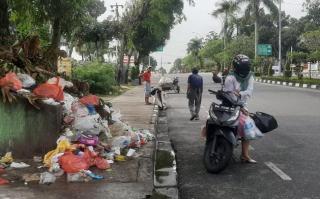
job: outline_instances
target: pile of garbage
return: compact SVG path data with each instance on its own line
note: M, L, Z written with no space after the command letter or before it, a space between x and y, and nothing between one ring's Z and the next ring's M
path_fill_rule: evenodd
M148 142L154 139L153 135L147 130L134 129L121 120L121 116L120 112L114 113L111 102L106 102L97 96L90 94L79 98L64 92L64 87L71 87L73 84L59 77L50 78L46 83L35 86L35 82L31 77L26 74L22 74L8 73L6 76L0 79L0 88L8 84L11 92L15 92L24 96L30 95L37 96L44 103L52 105L63 105L63 130L60 137L56 141L57 145L56 149L49 151L43 158L35 157L43 162L43 166L49 170L36 176L27 176L26 179L38 179L40 184L49 184L54 183L57 177L67 174L67 182L85 182L91 180L103 179L103 176L97 175L89 170L92 166L102 170L108 170L115 161L124 161L129 157L133 157L138 154L135 151ZM7 153L0 161L1 166L0 175L4 168L8 167L15 168L25 168L31 166L23 162L13 162L12 153ZM7 180L0 178L0 184L10 183Z
M129 157L133 157L137 156L136 150L155 138L148 130L134 129L121 120L121 116L120 112L115 113L110 102L106 102L97 96L87 93L84 95L72 95L65 90L67 89L71 90L75 85L71 82L64 79L58 76L53 76L43 68L37 67L36 62L40 59L38 51L38 41L36 37L28 43L21 44L6 51L0 48L0 88L4 103L8 101L12 102L18 97L26 98L35 108L39 109L38 102L52 105L63 106L63 129L60 137L56 140L57 148L50 151L42 157L34 157L34 161L43 163L43 167L48 168L46 172L23 176L26 182L36 180L41 184L53 184L58 177L66 174L68 182L85 182L94 179L103 179L103 176L97 175L90 171L91 166L103 170L110 169L114 161L124 161ZM0 159L0 184L8 184L9 181L1 177L7 168L20 169L29 167L31 166L23 162L15 162L10 151ZM41 74L46 74L50 76L46 81L39 81L38 75L44 78ZM15 67L19 64L18 71Z

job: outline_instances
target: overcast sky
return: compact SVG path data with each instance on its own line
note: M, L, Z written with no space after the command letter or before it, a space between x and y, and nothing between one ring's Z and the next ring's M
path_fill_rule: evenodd
M214 31L220 34L222 20L213 17L209 14L215 9L215 4L221 0L195 0L196 3L194 7L192 7L185 3L184 13L188 19L175 27L171 33L170 39L167 41L163 52L154 53L152 54L157 60L159 68L160 66L162 57L162 64L168 71L176 58L183 58L186 54L187 42L188 44L189 40L195 37L205 37L210 31ZM284 0L283 4L282 6L286 13L294 17L299 18L305 15L302 5L305 0ZM108 11L99 19L104 19L108 16L114 14L111 12L110 5L116 3L120 4L124 4L127 0L104 0Z

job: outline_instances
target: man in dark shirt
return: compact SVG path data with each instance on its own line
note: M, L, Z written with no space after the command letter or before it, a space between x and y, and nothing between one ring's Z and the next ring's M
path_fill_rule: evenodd
M193 70L192 68L192 73L188 78L188 86L187 97L189 101L189 108L191 115L190 121L191 120L195 120L193 119L199 120L199 114L201 103L203 88L203 80L201 76L199 74L198 76L198 71L195 67Z

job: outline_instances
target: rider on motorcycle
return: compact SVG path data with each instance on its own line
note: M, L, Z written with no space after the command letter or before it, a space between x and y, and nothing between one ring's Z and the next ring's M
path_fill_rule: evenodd
M244 107L242 111L245 115L249 115L247 104L248 99L252 96L254 79L253 78L253 74L250 70L251 64L250 60L246 55L238 54L233 60L233 66L234 70L227 76L225 82L224 91L230 91L234 93L235 95L239 96L244 103ZM242 162L247 163L257 163L256 161L252 159L249 155L249 148L250 144L249 140L244 140L246 139L242 138L242 153L240 158Z

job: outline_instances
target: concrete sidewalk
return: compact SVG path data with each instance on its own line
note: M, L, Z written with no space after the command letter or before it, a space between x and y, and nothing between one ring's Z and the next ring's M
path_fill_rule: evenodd
M103 198L118 199L135 199L152 198L153 186L153 155L155 142L150 142L137 151L139 157L122 162L117 162L112 165L112 171L93 171L98 174L103 175L105 179L98 181L94 181L86 183L67 183L65 178L61 177L57 182L49 186L34 184L23 185L23 181L17 185L0 186L0 198L5 199L20 199L43 198L49 199L78 198L105 199ZM134 128L143 129L149 129L153 134L154 130L154 124L152 124L152 118L156 116L155 114L153 105L145 105L144 100L144 93L143 86L138 86L111 100L116 113L119 109L122 116L122 120ZM43 172L39 170L38 172Z

